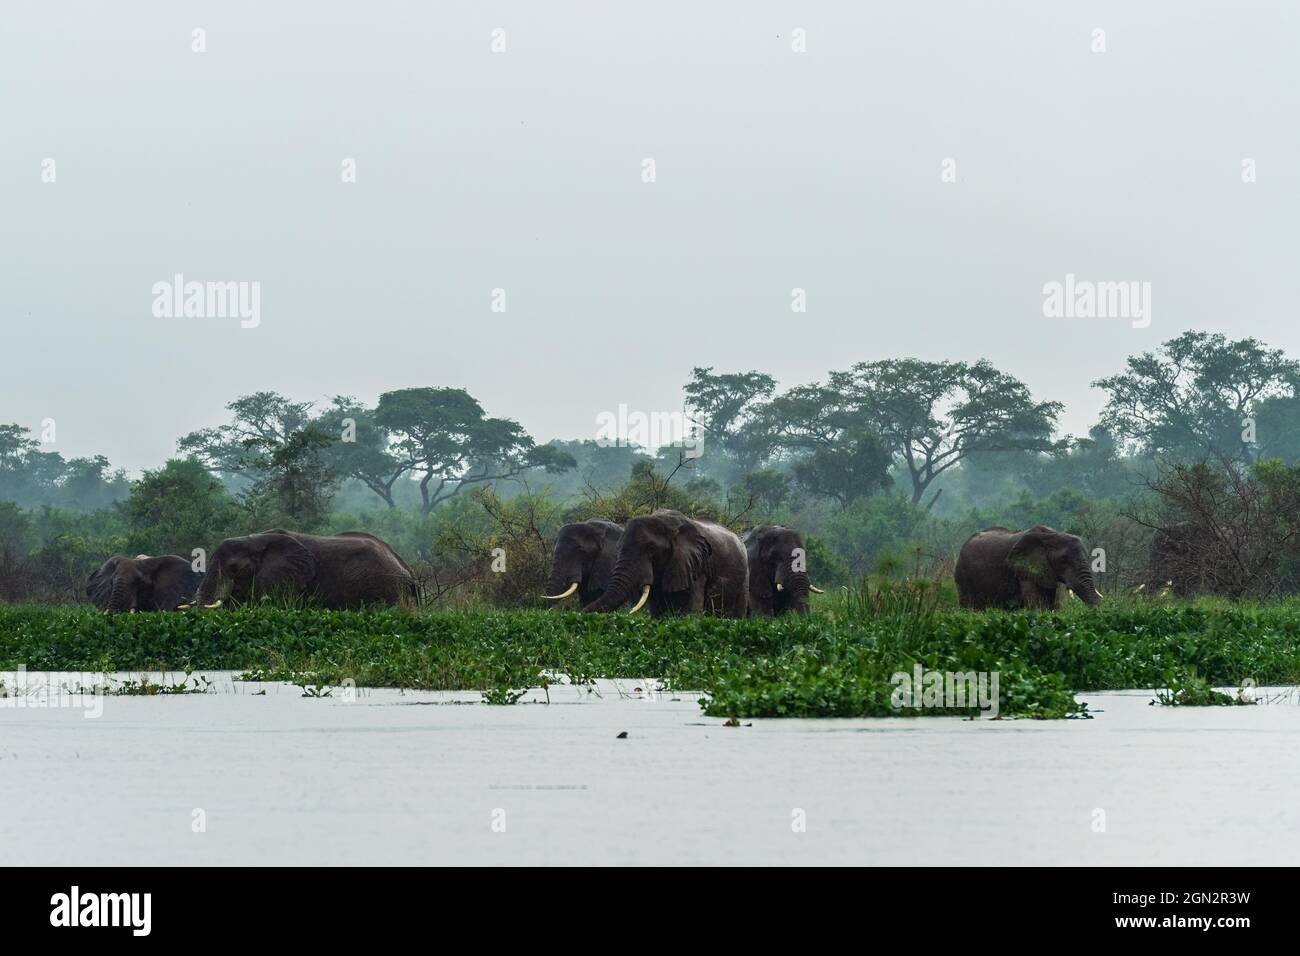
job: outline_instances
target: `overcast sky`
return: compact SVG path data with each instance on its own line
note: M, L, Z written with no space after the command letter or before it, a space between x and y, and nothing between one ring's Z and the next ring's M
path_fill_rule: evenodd
M765 370L789 387L858 361L904 356L988 360L1025 380L1037 398L1064 401L1063 431L1085 433L1103 403L1089 382L1121 368L1125 357L1191 328L1255 336L1300 358L1300 5L1293 2L996 3L730 2L182 3L6 3L0 37L0 312L4 325L0 423L57 421L57 450L68 456L102 453L132 471L161 464L185 431L226 421L225 403L261 388L316 401L341 392L373 403L383 390L420 385L464 386L494 415L518 418L537 439L594 437L599 411L677 409L691 366ZM1151 320L1044 318L1042 285L1070 273L1086 280L1151 282ZM260 282L260 324L244 329L237 317L155 317L153 285L181 273L187 281ZM807 313L791 313L793 288L806 289ZM492 289L506 289L506 313L491 312ZM1243 159L1254 160L1257 182L1243 183ZM343 182L344 160L356 160L356 182ZM942 181L946 158L955 160L956 182ZM193 52L195 28L204 30L206 52ZM643 182L644 159L654 159L655 182Z

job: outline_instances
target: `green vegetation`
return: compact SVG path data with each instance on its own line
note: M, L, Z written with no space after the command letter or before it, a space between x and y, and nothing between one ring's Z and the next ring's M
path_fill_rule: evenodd
M890 675L913 670L999 672L1001 716L1052 718L1086 715L1073 692L1141 687L1163 690L1162 704L1220 703L1210 688L1253 680L1260 685L1300 684L1300 600L1241 604L1207 599L1186 603L1111 602L1096 610L1076 605L1056 613L962 612L947 606L947 595L928 586L898 585L825 600L820 610L805 618L730 620L698 617L658 620L640 616L524 611L385 611L341 612L263 608L208 613L105 615L85 609L0 606L0 669L134 671L232 669L321 690L342 684L479 691L492 703L511 703L522 688L544 687L558 676L572 684L586 684L595 676L614 678L663 677L674 690L704 692L703 711L710 716L783 717L955 715L963 710L894 708Z

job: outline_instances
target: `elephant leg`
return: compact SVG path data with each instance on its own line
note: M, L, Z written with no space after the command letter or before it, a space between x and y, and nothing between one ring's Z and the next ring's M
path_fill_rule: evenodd
M1033 582L1029 580L1021 580L1020 585L1021 598L1023 606L1030 609L1042 609L1049 605L1044 601L1042 590Z
M712 610L709 606L708 597L709 590L705 582L701 581L693 583L688 593L688 613L700 614Z

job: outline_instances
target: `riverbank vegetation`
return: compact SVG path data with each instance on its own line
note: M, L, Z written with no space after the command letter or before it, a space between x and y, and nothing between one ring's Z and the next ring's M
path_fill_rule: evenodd
M999 713L1004 717L1055 718L1086 715L1073 694L1084 691L1143 687L1174 694L1166 703L1204 703L1187 688L1300 685L1300 601L1230 602L1224 600L1111 602L1096 610L1075 604L1059 612L969 612L953 609L943 591L912 584L874 595L828 594L811 616L774 619L672 618L548 611L328 611L269 607L170 614L103 615L90 609L0 606L0 669L126 671L237 670L253 676L327 687L347 684L439 690L475 690L509 700L508 692L560 682L586 684L597 678L660 678L678 692L701 692L703 711L713 716L772 717L950 716L975 712L975 708L895 707L893 675L928 671L999 674Z

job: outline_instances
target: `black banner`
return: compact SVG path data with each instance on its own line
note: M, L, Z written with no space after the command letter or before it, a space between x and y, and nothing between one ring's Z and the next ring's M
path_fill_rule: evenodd
M794 927L840 928L847 916L868 939L932 927L952 941L966 931L995 926L1002 938L1013 938L1018 928L1045 929L1073 942L1098 938L1182 942L1195 935L1226 945L1289 933L1294 924L1290 871L1258 868L1092 870L971 868L955 869L866 869L855 875L827 874L827 880L789 882L775 869L727 875L660 873L650 879L684 881L677 889L666 883L649 892L645 875L594 881L578 869L539 881L534 873L457 873L453 883L417 869L284 869L280 868L170 869L11 869L2 902L8 945L33 935L90 939L197 941L223 937L269 941L373 941L375 926L426 932L437 925L443 899L469 896L490 907L500 905L514 924L531 915L551 926L556 917L621 921L672 916L664 901L675 898L695 919L716 905L716 919L729 923L728 933L745 933L745 920L736 916L762 906L766 931L785 919Z

